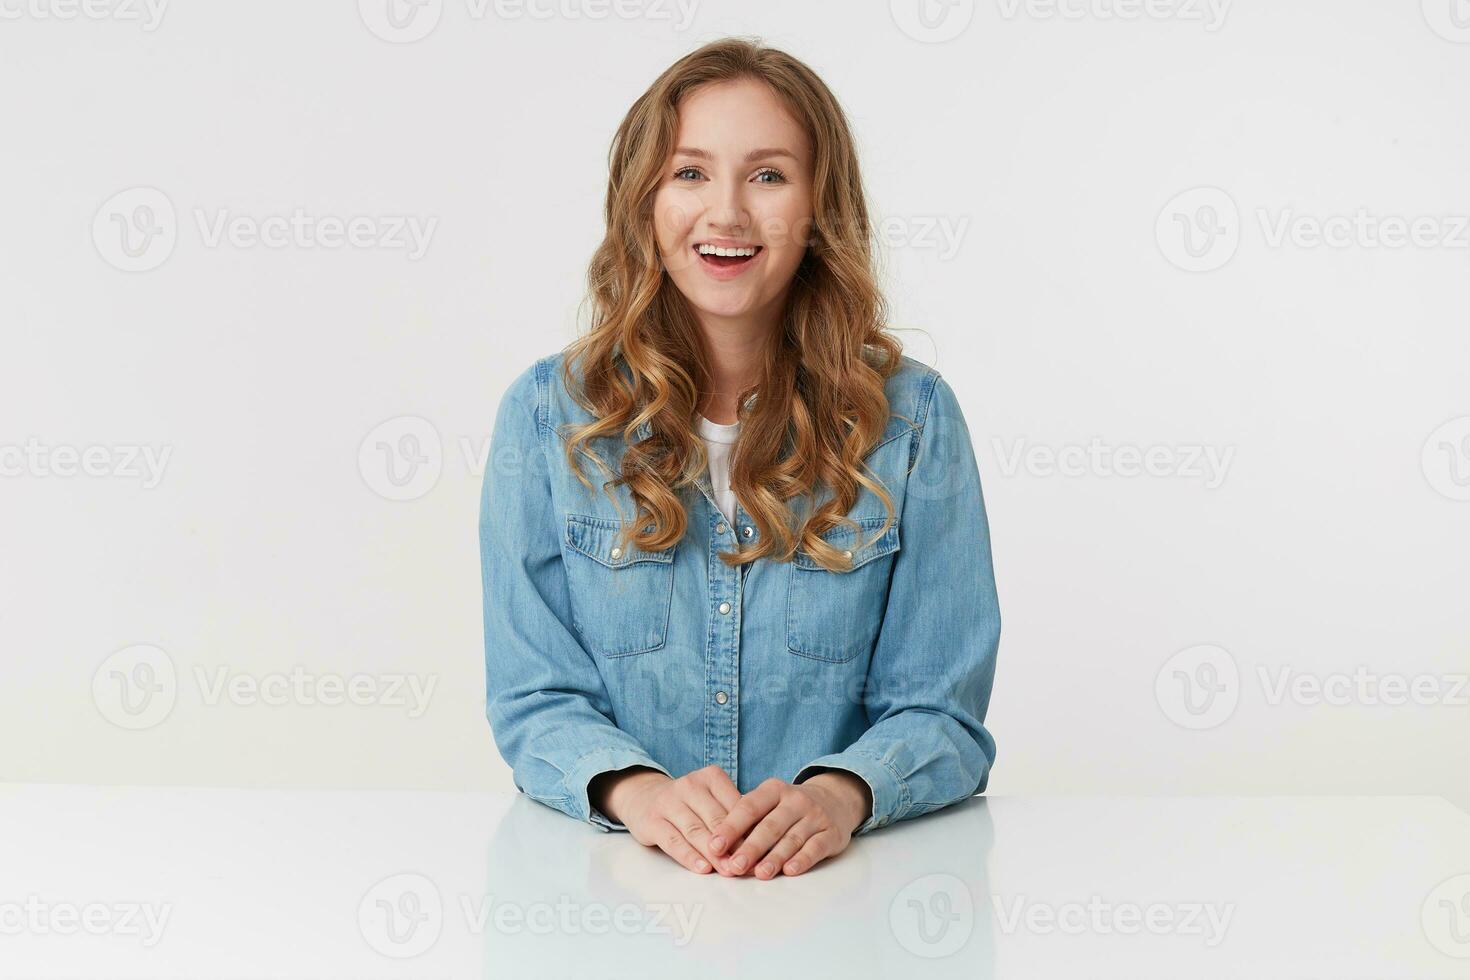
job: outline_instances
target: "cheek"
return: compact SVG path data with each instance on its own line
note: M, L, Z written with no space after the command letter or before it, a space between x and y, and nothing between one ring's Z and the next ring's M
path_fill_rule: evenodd
M665 253L680 247L689 236L698 212L692 205L688 192L664 189L655 194L653 205L655 232L661 247Z
M805 253L812 236L813 218L806 200L791 202L790 206L773 210L761 219L761 240L771 252L772 267L795 268Z

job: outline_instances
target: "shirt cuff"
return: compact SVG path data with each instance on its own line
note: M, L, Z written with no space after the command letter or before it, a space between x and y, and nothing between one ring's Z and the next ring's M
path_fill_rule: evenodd
M910 798L908 786L895 769L880 758L857 751L850 750L821 757L803 767L792 780L793 785L800 783L822 769L834 769L849 772L861 778L869 787L873 799L872 813L852 834L857 836L900 819L909 806Z
M621 747L597 749L582 756L575 761L565 777L565 784L573 794L573 804L580 819L591 823L604 832L627 830L626 826L612 820L591 805L588 790L590 782L598 775L635 766L646 766L673 778L665 768L641 752Z

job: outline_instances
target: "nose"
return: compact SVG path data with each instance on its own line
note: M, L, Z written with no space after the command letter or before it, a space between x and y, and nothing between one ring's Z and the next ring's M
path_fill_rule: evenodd
M750 220L743 196L743 185L738 182L727 182L723 187L713 191L708 218L712 229L734 238L739 229L744 229Z

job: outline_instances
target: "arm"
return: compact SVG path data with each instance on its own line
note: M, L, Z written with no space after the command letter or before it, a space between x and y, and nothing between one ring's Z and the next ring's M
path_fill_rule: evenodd
M868 673L865 702L870 728L848 749L813 760L794 777L793 784L825 770L842 770L859 776L871 790L872 811L855 832L859 834L963 800L984 789L996 754L994 740L983 724L990 697L1000 631L1000 617L992 567L988 525L973 446L957 398L945 379L935 376L931 395L917 421L922 426L905 494L901 546L895 559L887 607Z
M588 798L588 786L597 775L639 765L669 775L636 740L612 723L609 699L595 664L569 627L571 620L559 529L551 494L547 454L560 448L544 427L542 361L520 374L503 396L498 409L482 490L480 525L488 717L498 749L512 767L517 787L534 799L606 830L627 829L599 812Z

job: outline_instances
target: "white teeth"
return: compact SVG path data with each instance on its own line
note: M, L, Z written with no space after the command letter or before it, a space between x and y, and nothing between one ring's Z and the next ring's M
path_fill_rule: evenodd
M698 254L722 256L753 256L756 252L756 247L724 248L702 243L696 246Z

